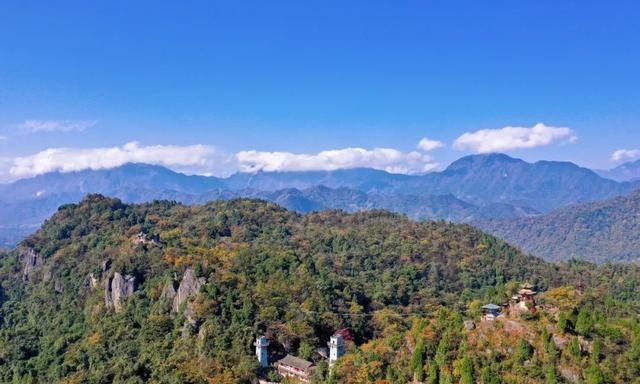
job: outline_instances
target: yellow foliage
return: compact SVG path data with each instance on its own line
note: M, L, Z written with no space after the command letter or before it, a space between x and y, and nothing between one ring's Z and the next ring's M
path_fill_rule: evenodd
M88 337L88 342L93 345L96 345L101 343L103 339L101 334L97 333L94 333Z

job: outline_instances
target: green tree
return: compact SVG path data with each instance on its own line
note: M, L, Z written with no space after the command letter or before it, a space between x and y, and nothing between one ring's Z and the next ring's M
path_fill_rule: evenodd
M569 320L567 315L563 310L559 315L558 324L557 324L559 332L564 334L565 333L569 330Z
M601 370L598 365L594 364L591 364L585 371L585 375L586 383L589 384L601 384L605 382L605 379L603 374Z
M589 336L592 330L594 324L593 319L591 312L587 308L583 308L579 313L576 320L575 328L576 332L584 336Z
M533 348L525 339L521 338L518 343L516 352L515 357L516 361L522 363L528 360L532 357L534 349Z
M473 366L471 361L466 355L463 359L461 367L461 383L464 384L472 384L474 383L473 374Z
M438 384L439 382L439 370L437 365L435 362L431 361L428 365L428 370L429 374L428 377L428 383L431 384Z
M555 384L559 383L559 377L557 369L555 364L547 364L545 370L545 383L548 384Z
M577 337L572 337L570 341L567 346L567 352L571 358L575 359L576 361L580 359L581 357L581 348L579 343Z
M592 363L597 364L599 363L601 354L602 352L602 343L600 338L595 338L593 341L592 348L592 352L591 357Z

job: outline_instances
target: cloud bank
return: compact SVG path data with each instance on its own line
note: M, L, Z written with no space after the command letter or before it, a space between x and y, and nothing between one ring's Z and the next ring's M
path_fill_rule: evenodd
M310 171L314 170L329 171L341 169L364 167L382 170L393 173L414 174L428 172L438 167L438 163L430 156L414 152L405 153L395 149L387 148L377 148L370 150L359 148L344 148L346 149L328 150L322 151L316 154L304 154L285 152L272 152L242 151L236 154L239 170L243 172L270 171Z
M445 146L445 144L439 141L430 139L426 137L425 137L420 140L420 141L417 146L418 149L428 152Z
M86 170L100 170L114 168L129 163L141 163L165 166L174 170L190 174L226 176L234 172L281 171L328 171L364 167L382 170L393 173L410 174L419 174L435 170L439 165L432 156L417 152L404 152L389 148L348 148L322 151L315 154L280 152L240 151L234 155L221 152L212 146L202 145L179 146L175 145L156 145L144 146L135 141L121 146L98 148L55 148L47 149L31 155L6 160L1 164L0 179L9 180L31 177L52 172L70 172Z
M632 160L640 158L640 149L619 149L614 152L611 157L611 160L614 161L628 160Z
M469 150L479 153L488 153L506 151L518 149L528 149L548 145L554 142L574 143L577 139L576 134L570 129L566 127L559 127L547 126L541 123L539 123L530 128L524 127L515 127L509 126L499 129L486 129L465 133L456 139L454 143L454 148L460 150Z
M53 120L33 120L27 120L20 125L20 129L25 132L33 133L40 132L66 132L83 131L93 127L98 123L95 120L91 121Z
M215 172L222 162L217 161L220 157L218 153L213 147L202 145L180 146L168 145L141 146L136 142L131 142L119 147L83 149L71 148L54 148L45 150L30 156L15 158L9 172L13 177L18 178L30 177L51 172L68 172L84 170L97 170L113 168L129 163L145 163L165 166L180 170L201 173Z

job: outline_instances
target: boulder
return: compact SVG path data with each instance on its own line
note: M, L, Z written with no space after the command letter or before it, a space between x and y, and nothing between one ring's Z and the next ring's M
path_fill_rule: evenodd
M558 349L559 348L560 350L564 350L569 342L569 338L568 337L557 334L553 334L552 336L552 340Z
M571 383L577 383L581 380L581 375L579 371L574 368L569 367L561 365L560 367L559 365L559 372L566 382Z
M98 287L98 280L93 272L88 275L88 278L89 284L92 289L94 289Z
M578 341L582 351L591 354L593 353L593 342L588 340L584 337L582 336L578 336Z
M54 290L59 293L63 293L64 291L64 283L60 280L59 279L54 282Z
M127 275L123 276L119 273L115 272L112 278L105 280L105 305L108 307L113 307L116 312L120 312L122 309L124 299L134 293L136 289L136 280L135 276Z
M464 323L464 327L465 329L471 331L469 330L474 330L476 327L475 323L471 320L465 320Z

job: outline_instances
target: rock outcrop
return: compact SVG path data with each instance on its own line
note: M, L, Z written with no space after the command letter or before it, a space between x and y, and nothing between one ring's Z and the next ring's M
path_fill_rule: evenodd
M102 264L101 266L102 272L103 274L107 272L110 269L111 265L111 259L105 259Z
M59 293L63 293L64 291L64 285L63 281L62 281L58 279L54 283L54 290Z
M94 289L98 287L98 280L95 275L94 273L90 273L87 278L89 283L89 286L93 289Z
M42 258L34 249L29 247L22 250L20 254L20 260L22 264L23 268L22 277L23 281L33 281L34 273L38 271L42 268L43 262Z
M162 300L173 303L173 301L175 298L177 293L174 286L174 280L171 280L166 283L162 291L160 298Z
M119 273L115 272L113 276L105 281L105 305L108 307L113 307L116 312L120 312L122 309L124 299L134 293L136 289L136 280L135 276L127 275L123 276Z
M150 236L144 233L145 232L141 232L136 235L136 236L133 241L135 245L151 246L149 245L156 246L161 246L161 244L158 236Z
M188 298L196 295L199 291L201 287L205 284L206 280L203 278L196 278L194 270L192 268L188 268L185 272L181 281L178 289L173 300L172 312L177 313L180 307Z
M173 303L171 312L174 314L178 312L183 304L189 299L195 296L206 282L206 278L196 278L195 272L192 268L188 268L184 274L177 291L173 290L173 285L167 285L164 289L162 295L168 298L173 294ZM183 312L185 319L181 332L183 337L190 335L197 330L198 324L193 306L193 303L190 302L185 305Z

